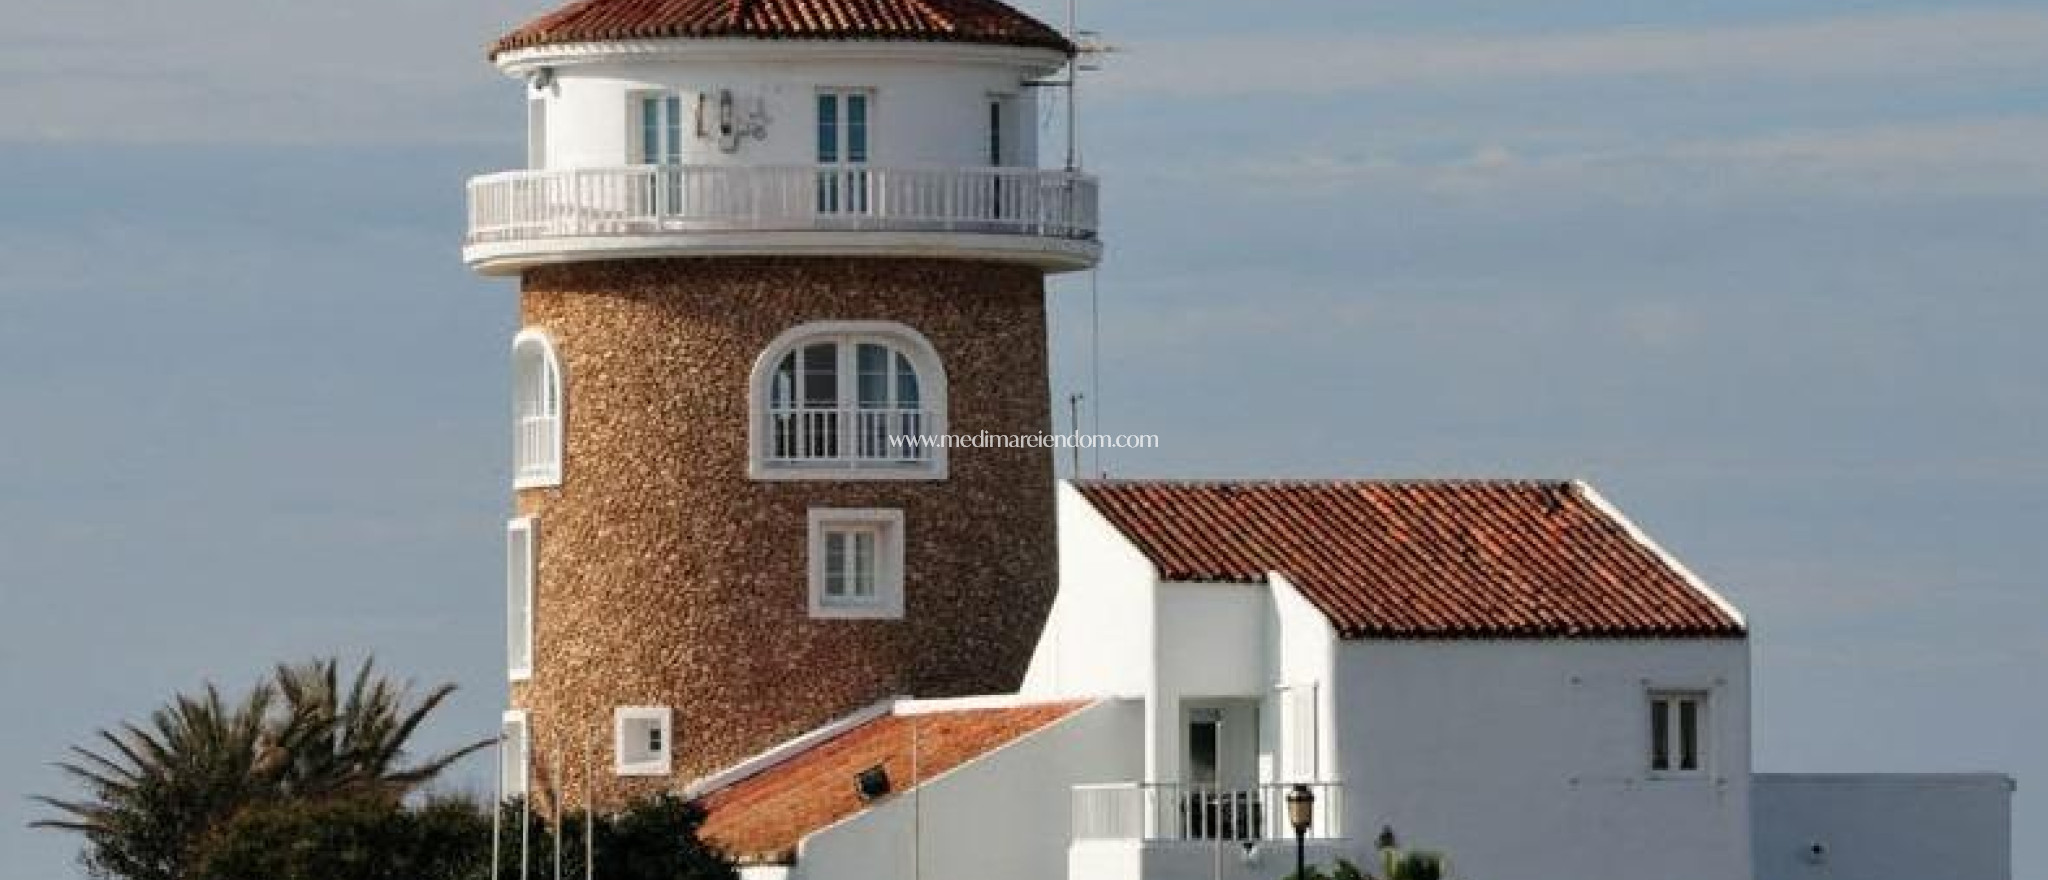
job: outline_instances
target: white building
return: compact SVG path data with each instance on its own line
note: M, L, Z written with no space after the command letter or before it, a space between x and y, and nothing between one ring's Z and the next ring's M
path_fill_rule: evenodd
M1317 795L1307 846L1310 860L1376 866L1378 837L1390 829L1402 846L1445 852L1456 876L1481 880L1798 880L1804 878L2003 880L2010 877L2010 778L2000 775L1757 775L1750 770L1750 647L1743 616L1582 482L1170 483L1072 483L1061 491L1061 593L1022 694L981 700L889 703L693 787L713 810L707 833L770 874L817 880L912 877L1279 878L1292 870L1293 846L1283 798L1298 783ZM855 776L877 766L890 778L889 793L868 803L855 794Z

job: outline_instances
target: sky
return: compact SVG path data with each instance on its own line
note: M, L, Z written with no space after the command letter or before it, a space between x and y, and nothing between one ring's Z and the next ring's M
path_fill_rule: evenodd
M1053 288L1055 395L1088 390L1103 431L1159 434L1162 446L1089 463L1120 477L1585 477L1747 612L1753 625L1756 766L1763 771L2004 771L2020 777L2015 832L2019 880L2048 880L2048 702L2048 345L2048 2L1348 0L1085 0L1082 22L1119 48L1081 90L1083 158L1103 179L1108 256L1099 274L1101 361L1092 369L1087 278L1061 278ZM426 747L491 735L502 700L500 558L508 496L506 362L515 291L461 268L462 180L521 162L521 93L483 62L483 45L541 7L523 0L303 2L87 0L14 9L0 37L0 585L0 880L74 877L74 839L22 827L39 813L25 795L66 790L49 766L68 746L208 679L238 687L278 661L334 652L463 689L422 738ZM1057 21L1063 7L1041 0L1023 6Z

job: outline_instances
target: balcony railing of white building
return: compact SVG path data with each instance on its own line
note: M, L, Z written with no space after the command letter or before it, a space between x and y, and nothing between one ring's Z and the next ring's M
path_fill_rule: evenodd
M774 464L805 467L918 466L932 461L934 448L919 442L920 438L940 432L937 414L930 409L857 407L815 408L779 407L768 412L771 433L768 459Z
M794 232L845 230L988 233L1087 241L1097 238L1097 180L1079 172L1025 168L921 168L865 166L761 166L647 165L637 166L516 171L480 176L469 182L469 245L548 239L731 231Z
M515 479L522 484L533 484L553 481L558 478L561 470L560 456L561 442L561 417L554 414L521 415L517 419L514 455Z
M1170 783L1114 783L1076 786L1073 791L1073 835L1076 840L1200 841L1292 839L1294 832L1288 821L1286 798L1294 783L1271 783L1242 788ZM1315 796L1312 822L1305 837L1312 840L1334 840L1342 833L1342 787L1335 782L1305 783Z

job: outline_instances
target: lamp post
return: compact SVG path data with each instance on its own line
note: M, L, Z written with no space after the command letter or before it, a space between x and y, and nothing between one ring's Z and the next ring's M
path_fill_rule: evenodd
M1306 784L1295 784L1286 796L1285 800L1289 821L1295 833L1297 844L1297 869L1293 880L1307 880L1305 865L1305 836L1312 823L1315 795Z

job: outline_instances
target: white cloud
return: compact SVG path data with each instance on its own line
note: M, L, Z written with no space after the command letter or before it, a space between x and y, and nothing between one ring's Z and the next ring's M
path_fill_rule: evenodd
M1169 41L1135 41L1100 78L1100 90L1111 95L1163 94L1185 96L1342 93L1364 90L1515 83L1545 79L1600 78L1736 79L1805 78L1891 79L1989 71L2037 72L2048 67L2048 12L2009 10L1953 10L1939 12L1841 17L1798 22L1682 28L1638 27L1571 33L1489 36L1430 33L1391 35L1380 33L1240 36Z

